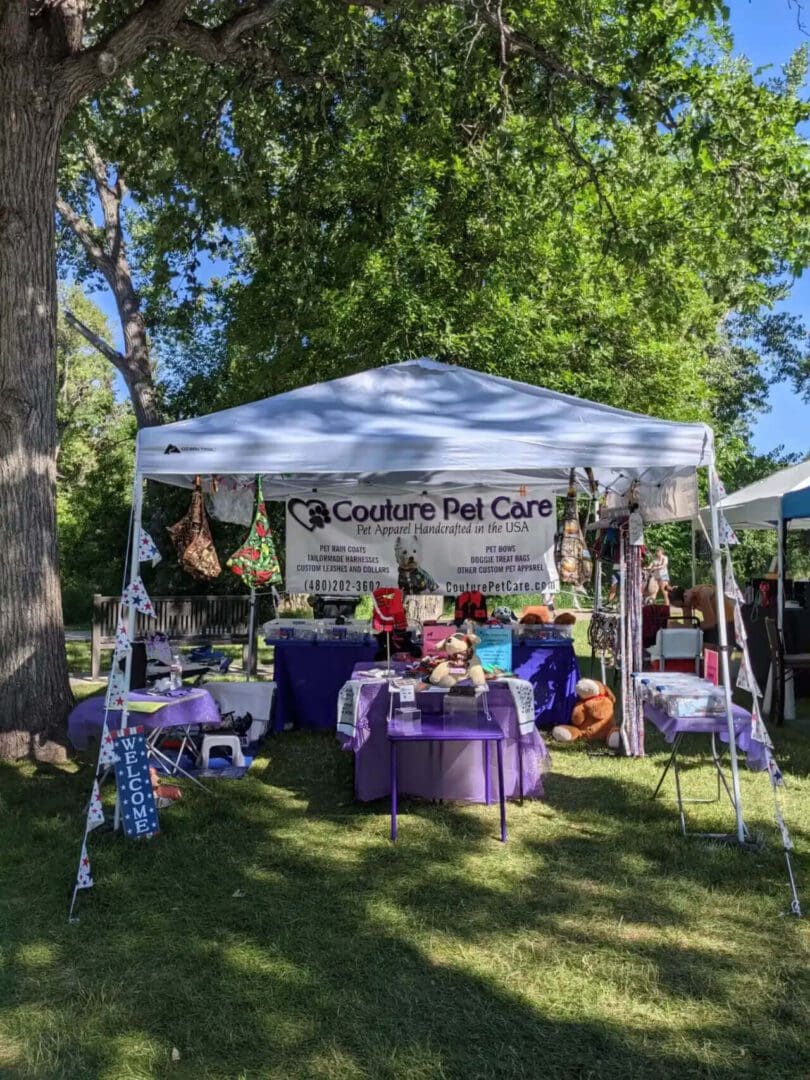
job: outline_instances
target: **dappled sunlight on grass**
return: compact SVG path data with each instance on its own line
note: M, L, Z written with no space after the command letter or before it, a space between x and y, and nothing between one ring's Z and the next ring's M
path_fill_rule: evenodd
M211 797L185 784L183 799L161 815L161 836L137 844L94 831L89 845L96 887L78 896L79 925L65 921L92 771L85 762L54 770L32 765L0 766L0 932L0 1074L14 1078L138 1078L311 1080L536 1080L540 1078L797 1077L806 1073L805 1035L808 1024L808 935L804 923L782 916L789 899L766 776L742 774L747 819L768 843L757 855L680 837L670 779L657 801L650 798L668 749L651 737L649 759L635 762L556 747L545 801L508 806L509 842L499 844L497 808L402 800L399 842L390 844L387 802L359 806L352 801L352 763L329 736L289 734L271 738L245 781L215 783ZM787 729L776 733L777 750L789 773L785 813L794 836L800 885L810 884L810 739ZM689 795L710 796L713 783L700 740L685 745L684 784ZM727 830L733 821L727 803L688 806L690 828Z

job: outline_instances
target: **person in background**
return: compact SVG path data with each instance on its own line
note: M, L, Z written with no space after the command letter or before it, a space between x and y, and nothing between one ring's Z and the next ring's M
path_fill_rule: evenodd
M682 607L684 615L688 618L692 616L694 611L699 611L702 619L701 626L706 644L717 644L719 640L718 625L718 608L715 586L706 584L686 589L676 587L669 590L669 604ZM727 626L729 647L733 648L735 640L734 617L734 604L729 598L724 596L724 616Z
M655 603L660 589L664 600L666 602L670 591L668 563L668 558L663 548L659 547L655 552L654 556L648 567L649 575L647 590L647 603Z
M620 582L620 563L614 563L612 569L612 574L608 598L608 603L611 604L615 602Z

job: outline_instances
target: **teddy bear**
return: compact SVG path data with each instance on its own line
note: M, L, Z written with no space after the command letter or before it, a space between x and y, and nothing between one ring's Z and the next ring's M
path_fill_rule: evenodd
M551 623L553 619L553 615L548 605L536 605L527 607L523 611L519 622L524 625L541 625Z
M428 680L432 685L450 688L465 679L469 679L475 687L485 686L485 673L474 648L480 641L476 634L457 632L436 644L436 648L445 652L447 659L440 659L438 663L432 664Z
M606 685L596 680L584 678L578 681L576 685L577 702L573 707L569 725L556 725L552 730L552 736L556 741L567 742L583 739L590 741L604 741L612 749L617 749L620 744L620 732L614 721L615 696Z
M420 565L422 555L421 550L421 543L418 537L414 534L402 537L398 536L395 541L395 557L398 568L398 586L405 596L417 594L436 592L437 585L432 576L424 569Z

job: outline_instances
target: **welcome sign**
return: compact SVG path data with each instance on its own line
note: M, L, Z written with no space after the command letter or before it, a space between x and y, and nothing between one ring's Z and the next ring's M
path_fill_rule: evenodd
M151 836L159 832L157 810L149 772L148 754L143 727L123 728L114 733L116 759L115 770L123 829L127 837Z
M426 495L381 496L377 495L298 498L288 499L286 519L286 589L291 592L361 595L382 586L398 585L406 595L432 593L452 595L477 589L491 596L540 592L557 587L558 579L554 559L556 511L554 494L546 490L523 488L509 492L468 490Z

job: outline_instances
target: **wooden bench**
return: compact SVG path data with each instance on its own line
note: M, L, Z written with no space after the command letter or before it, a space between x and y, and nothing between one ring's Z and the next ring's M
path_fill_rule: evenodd
M165 632L173 645L237 644L242 646L243 666L247 663L249 615L249 595L229 595L223 596L151 597L156 617L149 618L137 613L136 632L138 636L152 632ZM99 678L102 649L114 648L116 627L121 616L121 598L97 595L93 596L93 616L91 634L91 673L94 678ZM262 612L264 596L257 597L256 626L257 630L269 616ZM252 657L253 674L256 668L257 649L253 649Z

